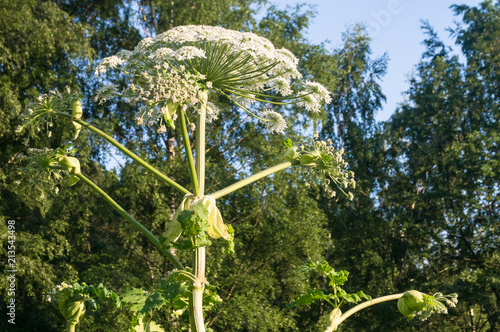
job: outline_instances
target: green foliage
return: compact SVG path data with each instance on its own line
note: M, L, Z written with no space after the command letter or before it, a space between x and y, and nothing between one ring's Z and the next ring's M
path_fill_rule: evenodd
M183 313L186 309L188 304L185 294L190 289L186 281L181 278L179 272L174 272L166 278L162 279L160 284L156 290L148 291L134 288L126 292L121 300L125 303L133 304L129 309L133 314L132 321L130 327L130 331L141 331L141 327L145 331L157 331L161 331L154 321L152 321L154 313L160 311L164 306L168 306L172 309L174 313L179 314Z
M310 304L317 300L324 300L335 308L333 309L339 308L344 301L348 303L357 303L363 300L371 300L370 296L363 293L363 291L359 291L356 293L350 294L341 288L348 279L349 272L344 270L336 271L325 261L322 262L310 263L299 270L299 272L305 272L310 270L314 270L323 274L328 277L329 281L328 284L333 290L326 294L321 290L309 289L294 302L290 303L287 307L287 309L297 305L305 305Z
M209 225L207 208L202 204L194 205L191 210L185 210L180 213L178 219L182 226L183 231L182 233L183 239L173 244L174 247L180 249L193 249L199 247L208 246L212 244L208 237L208 231Z
M120 307L120 301L116 293L109 290L100 283L97 287L91 286L93 285L88 286L84 283L76 282L72 284L61 283L63 284L56 286L49 296L49 300L52 304L60 313L66 321L67 326L76 326L80 321L88 308L93 311L99 310L100 304L94 299L96 298L100 299L103 303L111 302L114 303L116 307Z

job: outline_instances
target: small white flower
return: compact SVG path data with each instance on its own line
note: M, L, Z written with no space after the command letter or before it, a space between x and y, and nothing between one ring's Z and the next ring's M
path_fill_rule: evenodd
M185 46L175 51L170 55L178 61L190 60L194 58L206 58L205 51L196 47L190 46Z
M167 130L165 125L162 125L158 128L157 133L161 134L166 132Z
M220 112L220 111L213 103L209 102L208 102L207 106L207 110L206 115L207 115L206 120L207 123L211 123L217 119Z

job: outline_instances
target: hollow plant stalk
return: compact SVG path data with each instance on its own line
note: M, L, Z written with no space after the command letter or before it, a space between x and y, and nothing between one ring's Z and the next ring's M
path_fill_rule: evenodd
M357 312L370 306L388 301L397 300L402 297L405 293L401 293L397 294L394 294L377 298L361 303L347 311L343 314L341 316L339 319L338 324L339 325L345 320L349 317Z
M199 247L194 250L193 266L196 279L192 285L192 291L190 297L189 305L191 332L205 332L205 328L203 314L203 296L206 279L205 277L206 251L206 247ZM208 97L208 90L203 91L203 100L200 106L199 112L196 123L196 142L195 146L196 160L196 174L198 182L198 188L197 192L199 196L203 196L205 189L205 158L206 112Z

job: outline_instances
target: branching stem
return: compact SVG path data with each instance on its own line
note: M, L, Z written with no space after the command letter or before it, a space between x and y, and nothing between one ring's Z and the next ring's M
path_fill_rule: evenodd
M247 185L272 174L285 169L293 165L291 162L285 162L267 169L242 180L231 185L225 188L210 194L214 199L218 199Z
M180 119L182 135L183 140L186 153L186 157L187 157L191 181L196 198L200 196L199 190L198 177L195 166L188 133L187 128L185 111L181 107L180 112Z
M129 214L117 203L105 192L100 188L93 182L83 175L79 173L74 174L84 182L90 186L106 200L114 209L128 221L145 236L172 262L177 269L184 270L184 267L171 252L167 249L163 249L159 241L150 231L134 218Z
M117 141L99 129L91 125L86 122L79 119L73 119L71 120L75 122L92 131L105 139L126 155L157 176L168 184L184 194L191 194L188 190L165 175L142 159L131 151L126 148ZM50 113L52 113L62 117L71 118L71 115L63 112L54 112L56 111Z
M366 301L354 307L342 314L338 322L338 326L339 325L346 319L355 313L363 309L376 304L388 301L395 300L396 300L402 297L404 293L399 293L401 294L395 294L381 297L373 299L369 301Z

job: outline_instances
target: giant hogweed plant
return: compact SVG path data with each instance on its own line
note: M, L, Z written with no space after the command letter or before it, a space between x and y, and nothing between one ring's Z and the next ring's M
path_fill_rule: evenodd
M120 98L135 106L138 111L135 117L137 125L148 125L161 134L169 128L180 128L192 191L164 174L102 131L82 119L82 107L79 94L69 90L49 92L28 105L24 117L24 122L17 131L27 130L30 134L24 139L27 145L31 135L45 125L50 134L50 128L55 119L67 120L73 127L75 140L83 128L105 139L123 153L184 195L174 216L163 234L155 235L127 212L106 193L82 173L78 159L74 157L76 150L69 145L55 150L30 148L24 158L32 162L24 168L24 173L44 171L43 181L50 184L68 174L68 184L73 185L80 180L89 186L113 207L119 214L138 230L174 265L174 269L155 290L132 289L121 298L121 302L128 303L133 314L131 331L163 331L152 319L156 311L167 305L176 314L188 313L191 331L198 332L205 331L204 312L221 300L207 282L205 261L207 249L214 240L221 238L227 242L227 253L233 252L234 230L224 223L217 205L218 199L265 177L293 166L307 167L327 189L331 190L330 181L352 200L352 194L347 190L355 186L354 175L342 158L342 151L336 150L331 142L317 141L296 146L287 138L283 162L212 193L205 193L205 138L206 124L220 117L220 110L210 101L221 95L227 98L258 121L271 133L282 133L288 124L279 112L267 109L260 111L258 106L265 104L302 107L308 112L320 112L325 103L331 103L330 93L319 83L303 80L297 68L298 59L286 49L278 49L268 40L251 33L244 33L211 26L184 26L172 29L154 38L145 38L132 50L123 50L113 56L103 59L96 68L95 75L100 76L111 70L118 71L127 79L127 85L121 91L116 85L103 85L95 94L95 101L101 103L109 99ZM95 303L89 294L93 292L104 301L110 292L76 284L69 287L59 287L52 297L59 300L59 310L67 320L67 330L72 332L85 311L85 303ZM186 267L173 253L172 249L192 251L191 268ZM194 136L194 152L191 148L190 131ZM119 305L119 300L113 295L112 300ZM69 309L60 303L71 304Z

